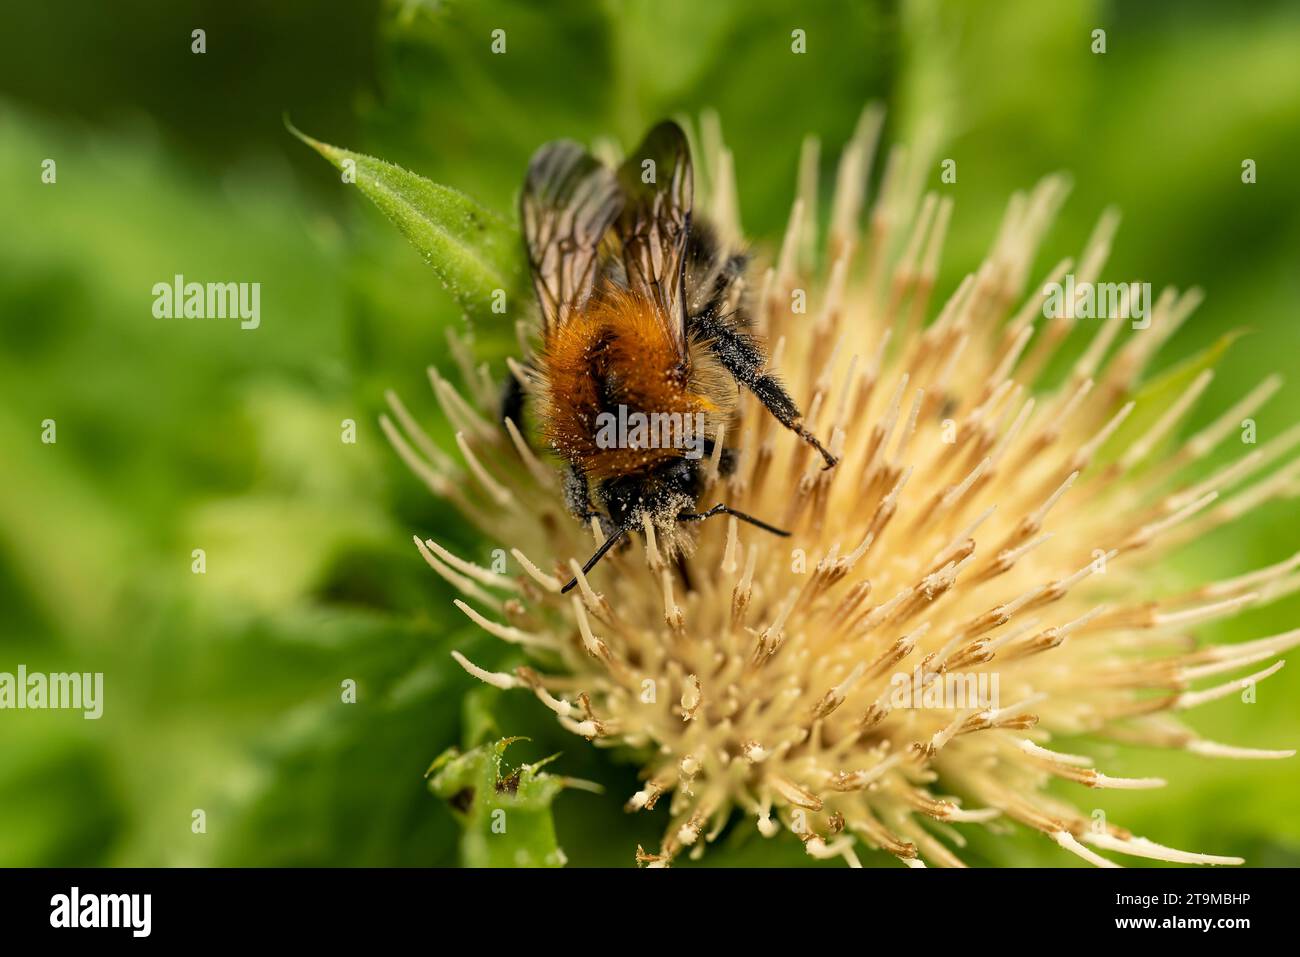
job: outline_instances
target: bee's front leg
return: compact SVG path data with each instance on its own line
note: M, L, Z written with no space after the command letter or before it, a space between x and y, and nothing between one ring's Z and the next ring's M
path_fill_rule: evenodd
M588 482L584 473L577 466L571 465L564 474L563 483L563 493L566 506L572 515L585 524L589 524L591 519L599 516L592 507Z

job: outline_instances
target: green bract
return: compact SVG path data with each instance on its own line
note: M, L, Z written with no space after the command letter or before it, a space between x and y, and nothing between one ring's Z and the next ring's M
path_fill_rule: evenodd
M396 225L427 262L466 313L475 319L492 313L494 303L501 304L519 288L522 270L519 234L512 224L461 192L433 182L383 160L315 140L287 123L291 132L342 171L345 182L353 183Z
M552 801L564 787L564 779L540 772L549 759L508 772L503 766L504 751L512 742L524 739L512 737L484 745L462 754L455 748L448 749L430 766L430 788L433 793L448 800L464 828L461 843L461 864L476 867L561 867L566 859L557 843L551 809Z

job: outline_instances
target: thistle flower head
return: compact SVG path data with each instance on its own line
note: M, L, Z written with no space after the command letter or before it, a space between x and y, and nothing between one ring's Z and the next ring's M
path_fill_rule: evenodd
M1276 673L1300 630L1225 647L1197 644L1196 626L1297 589L1300 557L1182 592L1168 590L1161 566L1175 548L1267 501L1300 492L1300 459L1277 465L1300 440L1295 428L1214 472L1205 459L1279 386L1270 378L1189 439L1180 428L1213 373L1195 361L1148 382L1142 370L1198 304L1198 291L1163 291L1143 324L1125 316L1122 298L1099 318L1080 318L1083 291L1100 278L1117 220L1107 212L1079 255L1035 276L1036 251L1067 191L1059 176L1013 197L982 265L941 302L934 291L953 202L919 187L922 165L890 152L874 203L864 201L881 115L868 109L841 159L826 234L817 229L814 143L783 243L749 290L755 322L785 383L841 463L832 470L745 394L730 425L740 464L724 478L714 457L701 510L720 500L792 530L787 540L722 517L693 528L691 553L669 563L652 526L584 577L579 565L602 536L568 516L554 466L496 410L498 387L458 349L467 395L431 370L434 392L457 433L458 457L436 447L395 397L383 427L410 468L497 540L511 542L518 575L498 575L419 537L415 544L434 570L464 594L455 604L478 625L536 659L508 674L485 671L458 653L459 664L488 684L533 693L574 735L642 755L644 785L626 800L629 811L664 813L662 844L636 853L640 863L666 864L682 853L698 854L739 814L767 837L789 828L814 857L841 856L855 865L863 848L883 850L909 865L960 865L954 828L1014 820L1096 865L1117 853L1185 863L1231 864L1241 860L1177 851L1137 836L1045 790L1053 777L1087 788L1160 788L1162 779L1109 776L1087 754L1061 753L1053 739L1068 735L1245 760L1291 756L1203 740L1179 714ZM725 237L740 240L731 156L717 136L697 164L697 204ZM1093 327L1081 352L1063 356L1061 347L1080 324ZM1045 311L1043 288L1063 282L1068 299Z

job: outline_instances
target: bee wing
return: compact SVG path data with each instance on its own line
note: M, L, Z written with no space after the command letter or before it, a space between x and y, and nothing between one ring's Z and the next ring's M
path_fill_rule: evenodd
M544 338L563 324L589 299L595 281L599 242L616 219L624 201L615 174L573 141L561 140L540 146L530 162L520 203L521 219L533 284L542 309Z
M671 323L670 332L683 358L687 352L685 322L685 255L693 198L693 175L688 142L681 128L670 120L657 124L619 168L619 181L627 198L618 225L629 288L654 300L660 307L662 315Z

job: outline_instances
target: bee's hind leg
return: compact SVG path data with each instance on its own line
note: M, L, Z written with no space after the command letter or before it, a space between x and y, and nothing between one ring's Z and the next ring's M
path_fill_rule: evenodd
M801 412L795 402L777 378L765 371L766 357L753 337L732 327L727 321L711 313L692 318L692 333L698 340L703 341L718 360L738 382L748 388L781 424L795 433L820 453L828 469L836 465L838 461L804 425Z

